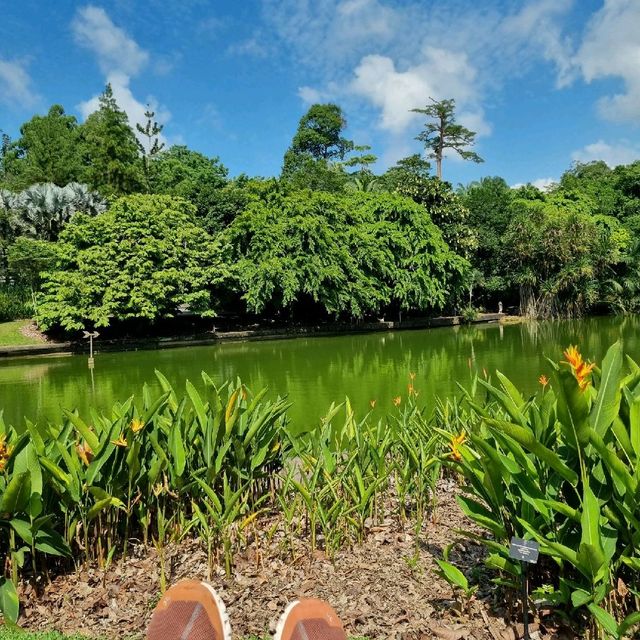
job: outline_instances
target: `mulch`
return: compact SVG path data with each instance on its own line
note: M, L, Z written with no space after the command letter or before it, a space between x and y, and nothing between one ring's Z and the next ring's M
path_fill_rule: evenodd
M333 605L344 622L350 636L364 636L371 639L515 640L522 635L522 625L508 623L494 587L482 574L483 548L460 537L454 530L471 527L454 500L457 489L453 482L444 480L438 488L439 503L434 518L424 523L417 542L411 530L402 530L396 521L386 521L380 526L372 527L365 541L353 548L341 550L332 561L319 551L311 556L304 540L293 554L284 549L284 533L273 523L264 523L244 551L235 556L233 575L228 580L222 569L210 577L210 581L225 601L236 638L270 635L286 603L301 597L324 598ZM55 630L111 639L142 638L160 591L160 567L156 550L139 545L124 561L115 562L108 571L93 567L55 577L49 584L23 586L21 626L31 630ZM183 578L207 579L207 550L199 540L189 540L165 548L167 580L169 584ZM444 547L459 539L450 559L468 575L481 573L481 584L475 597L464 606L454 595L449 584L435 574L435 558L441 558ZM543 639L572 637L534 623L531 628L533 638Z

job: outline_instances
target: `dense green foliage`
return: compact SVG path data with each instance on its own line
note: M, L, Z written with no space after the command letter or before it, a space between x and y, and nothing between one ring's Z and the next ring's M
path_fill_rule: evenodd
M0 322L6 322L19 319L23 319L31 317L34 311L33 307L31 294L30 290L23 286L3 285L0 288Z
M426 310L441 308L460 287L467 267L466 261L449 250L425 208L397 195L356 193L339 197L327 193L295 192L289 195L273 194L269 198L251 202L244 213L231 224L224 235L232 249L230 261L249 309L259 313L269 308L291 310L302 304L313 312L314 306L331 314L359 318L385 309Z
M10 185L15 189L26 188L36 183L52 183L60 187L79 180L82 171L80 154L78 153L79 129L75 116L66 115L61 105L53 105L45 116L36 115L19 129L21 136L8 151L5 170L9 174L15 172Z
M576 621L584 616L605 629L610 637L623 638L634 624L640 623L640 525L637 516L640 511L640 367L629 358L625 361L620 342L609 348L600 368L584 361L575 346L565 350L563 363L552 364L553 382L541 376L541 392L527 401L506 377L497 372L498 386L481 379L475 382L486 391L486 400L479 404L473 394L466 396L467 411L458 413L458 425L469 434L453 441L451 465L465 476L465 495L457 499L465 514L491 536L484 539L470 532L468 536L483 543L489 551L486 564L501 574L501 581L518 589L522 566L509 559L509 543L512 535L538 541L544 559L534 567L534 597L546 607L560 607Z
M430 163L418 154L404 158L381 175L375 172L376 157L367 146L358 146L346 135L346 116L336 104L313 104L300 120L286 154L279 179L240 177L231 179L220 160L179 145L163 149L162 129L149 109L144 123L129 123L108 85L99 100L99 108L80 125L58 105L26 122L15 142L3 135L0 150L0 281L40 289L44 272L48 272L44 326L79 327L97 322L113 324L126 319L157 321L187 307L177 278L170 287L138 286L135 279L149 281L149 272L136 276L137 262L114 250L101 255L114 264L93 262L92 270L122 273L120 293L74 287L83 279L73 259L64 258L70 243L54 244L78 211L99 218L116 207L119 197L135 192L180 198L190 204L190 223L204 232L223 278L197 279L200 301L188 303L193 313L217 311L243 320L256 314L265 320L306 321L354 320L381 315L440 313L475 315L478 309L496 310L500 301L507 310L529 316L556 317L607 311L626 313L640 309L640 162L612 169L602 162L575 165L545 192L531 185L511 189L501 177L487 178L458 189L432 175ZM417 110L428 118L419 137L439 165L447 148L475 161L474 133L455 123L455 103L448 99ZM132 234L143 246L155 230L130 221ZM88 311L105 294L118 298L91 315ZM124 303L128 286L150 300ZM218 305L204 304L205 289L214 295ZM140 213L158 201L138 199Z
M640 226L635 211L640 193L633 190L640 173L640 162L610 170L603 162L577 166L563 175L559 184L542 193L531 185L511 190L501 178L487 178L460 191L459 195L470 211L469 224L477 235L477 246L470 260L478 272L476 296L490 306L496 305L498 300L519 306L521 313L536 317L579 315L595 310L637 311L640 302L638 260Z
M43 293L37 314L42 328L60 325L66 329L81 329L89 324L96 327L108 326L111 318L127 319L140 318L150 321L175 314L181 305L186 305L191 311L204 315L211 315L215 306L211 290L225 276L217 241L195 223L195 207L184 200L167 196L134 195L117 199L107 213L94 217L78 213L66 227L56 247L57 256L54 267L44 275Z

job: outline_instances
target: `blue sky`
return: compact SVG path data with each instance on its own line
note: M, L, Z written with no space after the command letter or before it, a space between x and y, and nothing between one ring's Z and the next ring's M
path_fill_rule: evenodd
M68 0L3 0L0 46L0 128L15 137L22 122L58 102L81 120L93 109L106 81L111 81L118 101L133 121L141 120L146 102L151 103L163 123L166 142L184 144L209 155L218 155L232 174L273 175L279 172L282 158L303 112L315 101L335 101L343 107L349 124L348 135L358 143L371 145L382 169L401 157L421 150L414 138L421 129L420 118L408 110L424 105L429 98L456 98L460 120L478 133L477 151L485 158L485 164L464 163L453 158L444 161L444 178L462 184L486 175L501 175L511 184L556 179L575 160L603 159L612 165L640 159L640 0L242 0L118 0L83 2Z

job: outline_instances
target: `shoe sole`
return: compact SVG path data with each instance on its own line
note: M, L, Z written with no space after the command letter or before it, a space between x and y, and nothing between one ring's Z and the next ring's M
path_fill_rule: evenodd
M211 585L203 581L200 583L209 591L217 606L223 630L223 638L220 640L232 640L232 631L229 616L227 612L226 607L222 599Z
M279 620L277 624L275 634L273 640L282 640L282 636L287 619L289 615L295 606L296 606L300 603L299 599L289 603L284 611L281 615Z

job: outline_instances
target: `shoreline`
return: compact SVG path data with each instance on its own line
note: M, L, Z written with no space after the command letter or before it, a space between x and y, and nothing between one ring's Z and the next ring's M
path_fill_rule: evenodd
M178 348L189 346L209 346L227 342L234 342L289 339L304 337L322 337L363 333L458 326L466 324L462 316L442 316L430 318L418 318L400 321L384 321L350 324L342 323L271 329L265 328L218 332L205 334L165 337L137 338L129 338L95 341L94 352L119 352ZM88 343L79 341L66 341L64 342L48 342L34 345L0 346L0 359L21 358L48 355L57 355L61 356L84 354L88 353ZM522 322L523 318L497 313L484 313L479 315L468 324L488 324L495 323L512 324Z

